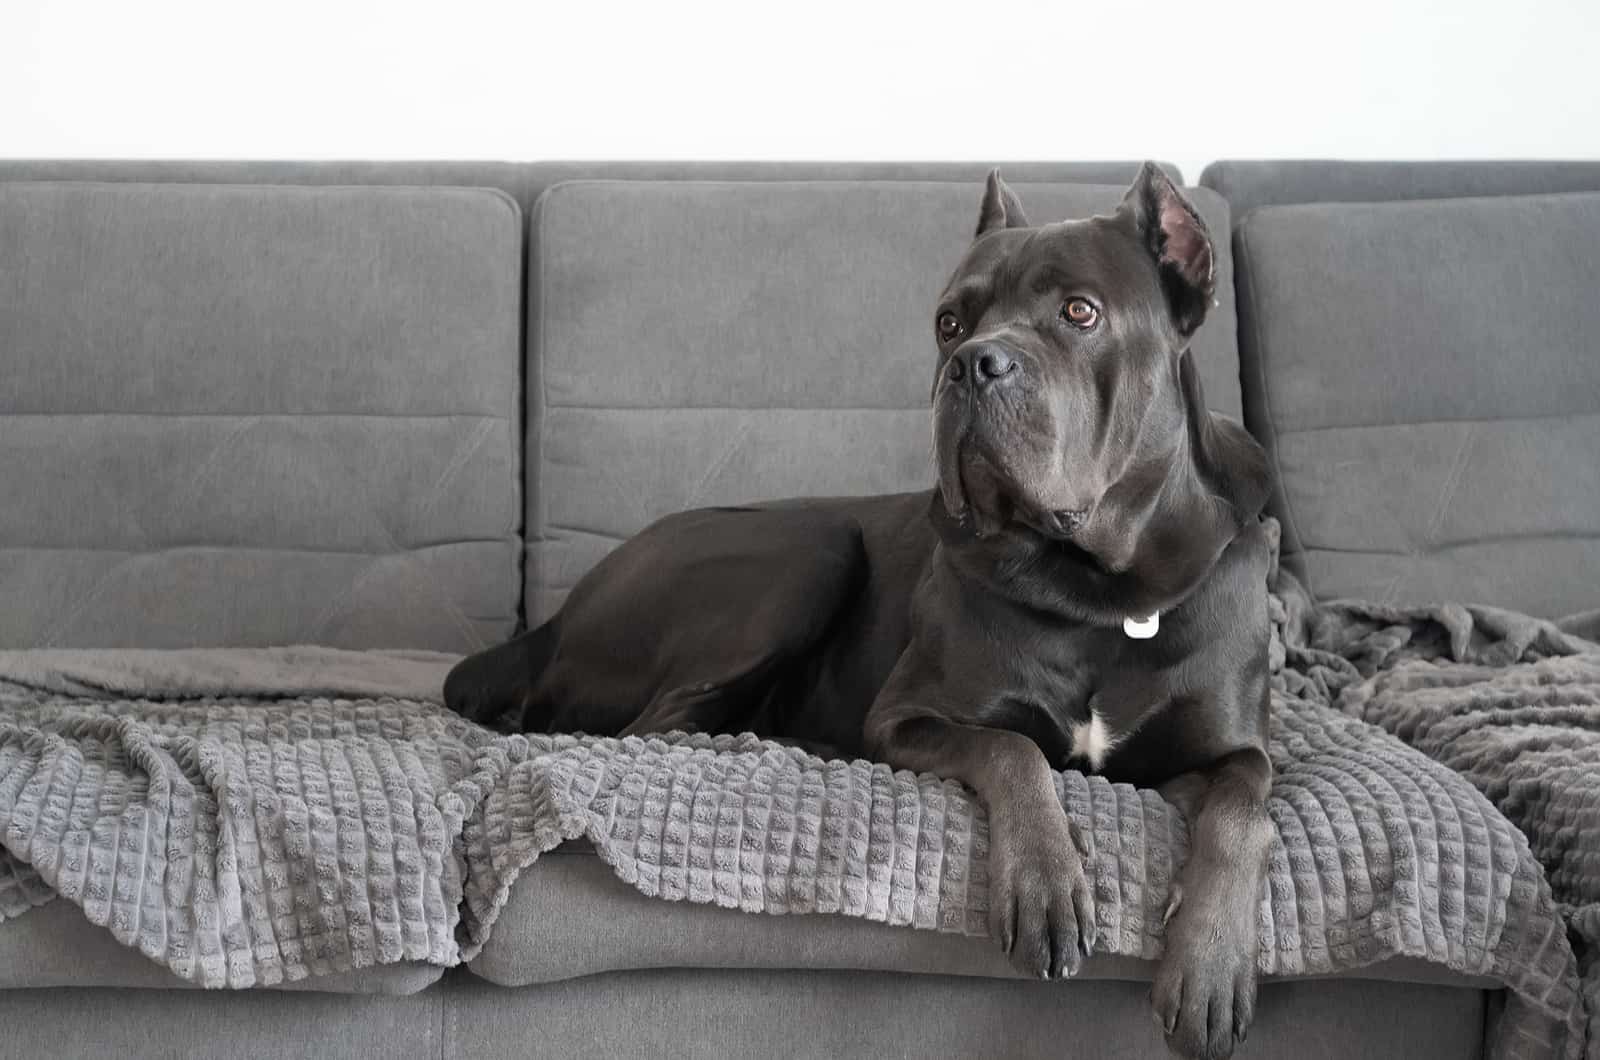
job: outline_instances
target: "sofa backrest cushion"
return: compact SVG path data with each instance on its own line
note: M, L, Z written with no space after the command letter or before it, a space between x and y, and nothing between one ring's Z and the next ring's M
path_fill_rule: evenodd
M1595 607L1600 549L1600 297L1596 297L1594 255L1600 243L1600 193L1356 205L1261 207L1238 226L1236 243L1247 422L1275 454L1287 548L1319 597L1356 597L1388 602L1455 600L1490 603L1553 617Z
M0 493L0 647L265 645L310 642L341 646L464 650L505 636L515 625L519 595L519 344L521 221L516 204L498 190L2 182L0 186Z
M1229 202L1236 224L1256 207L1321 202L1372 202L1465 197L1515 196L1600 190L1600 161L1526 161L1520 160L1442 161L1223 160L1207 165L1199 183L1218 192Z
M790 496L884 493L932 486L929 442L934 300L971 238L983 186L972 182L832 181L577 181L555 185L541 197L531 221L529 374L527 616L530 624L550 615L579 577L621 539L669 512L699 506ZM1212 407L1237 415L1240 406L1226 206L1203 189L1195 199L1218 240L1221 304L1196 337L1195 347ZM1016 188L1033 221L1089 215L1116 207L1122 186L1022 183Z

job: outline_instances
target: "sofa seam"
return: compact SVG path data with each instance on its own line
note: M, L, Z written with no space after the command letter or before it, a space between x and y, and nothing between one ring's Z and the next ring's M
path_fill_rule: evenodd
M1529 423L1600 418L1600 407L1592 410L1515 415L1444 417L1426 417L1410 420L1366 423L1326 424L1277 432L1284 436L1295 436L1344 430L1381 430L1422 426L1467 425L1476 426L1501 423Z
M543 492L548 444L549 396L549 375L546 364L548 332L548 254L543 252L542 232L548 210L548 202L567 182L558 182L543 189L530 210L529 253L535 258L537 298L530 305L530 312L537 312L537 321L530 333L536 333L538 341L525 351L525 358L537 371L539 412L536 443L536 457L532 470L538 490L534 497L533 526L525 527L525 564L531 560L534 569L532 580L524 576L525 597L530 587L536 598L525 601L525 624L532 624L527 610L542 607L538 595L545 591L546 569L544 550L547 527ZM537 548L529 548L526 542L536 543Z
M324 193L348 194L372 192L387 195L410 193L439 194L448 197L471 199L485 195L502 196L510 205L520 207L505 189L493 185L473 184L357 183L313 183L300 181L144 179L132 180L93 178L54 178L46 177L23 179L0 177L0 188L44 189L62 187L97 190L152 189L191 189L227 191L231 194L269 190L297 196ZM66 161L98 162L111 161L141 163L142 159L120 160L75 159ZM213 160L177 160L204 164ZM4 159L9 162L26 160Z
M527 606L528 514L530 502L530 486L527 462L527 435L530 417L529 373L528 356L534 308L528 282L533 252L532 230L535 214L535 204L527 194L532 185L531 167L518 167L517 171L527 182L515 197L518 204L518 308L517 347L514 358L517 393L513 405L516 421L512 450L513 459L512 488L518 502L513 517L516 546L513 564L515 599L511 632L516 635L526 627ZM525 210L522 205L524 199L529 203Z
M1242 361L1243 333L1249 330L1256 377L1268 435L1265 441L1276 481L1276 491L1282 499L1282 514L1293 535L1297 552L1304 557L1305 547L1298 520L1295 514L1286 478L1283 473L1279 440L1279 429L1266 376L1264 347L1259 317L1261 308L1256 290L1256 269L1249 236L1249 217L1238 226L1235 242L1235 297L1237 303L1242 290L1250 312L1237 312ZM1306 589L1312 598L1316 598L1315 588L1308 564L1302 562L1300 566ZM1236 268L1241 261L1244 268Z
M549 409L610 412L668 412L691 411L769 412L927 412L930 406L926 404L914 406L873 405L813 406L746 405L742 404L711 404L695 405L681 404L647 405L594 403L552 403L545 406Z
M860 176L856 177L788 177L773 179L754 177L594 177L572 176L547 185L535 200L535 208L551 191L574 186L615 187L637 185L650 185L676 187L741 187L761 188L776 187L847 186L890 187L923 186L932 188L963 187L982 183L982 174L971 178L905 178ZM1136 174L1139 163L1131 163L1128 179L1121 181L1007 178L1009 184L1034 188L1090 188L1123 190ZM1191 191L1200 185L1184 185Z
M169 419L295 419L306 418L427 420L436 419L468 419L512 422L510 417L482 412L361 412L335 410L329 411L250 411L234 410L209 412L203 411L113 410L0 410L0 419L49 418L113 418L117 417Z
M1474 538L1464 538L1433 542L1430 548L1422 551L1429 555L1478 546L1514 543L1525 541L1569 541L1578 542L1600 540L1600 531L1539 529L1526 531L1490 534ZM1340 555L1405 557L1413 554L1414 549L1406 548L1395 549L1350 547L1320 544L1303 544L1305 551L1316 551Z
M323 548L307 546L259 544L178 543L148 547L120 547L88 544L56 547L33 544L12 544L0 542L0 552L18 551L105 554L150 557L179 552L231 552L248 553L259 552L330 556L345 556L381 559L405 556L418 552L472 545L502 545L514 540L514 536L485 538L467 537L406 545L390 539L393 549L385 551L377 550Z

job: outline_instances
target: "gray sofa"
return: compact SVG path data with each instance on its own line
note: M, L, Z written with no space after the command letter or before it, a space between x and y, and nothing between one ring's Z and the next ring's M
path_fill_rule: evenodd
M885 492L928 485L926 379L932 299L971 230L984 166L958 165L0 162L0 648L319 644L471 651L551 613L576 578L621 538L675 508L780 495ZM1600 163L1219 163L1208 168L1194 194L1222 249L1220 306L1195 341L1212 406L1243 418L1274 456L1287 561L1323 597L1482 599L1551 617L1594 606L1600 559L1600 302L1596 298ZM1099 957L1071 984L1021 982L990 945L831 917L763 917L643 898L581 846L546 856L520 879L487 947L464 969L397 965L238 994L192 991L59 901L0 925L0 1055L307 1056L914 1055L1163 1056L1145 1004L1149 965ZM1495 986L1419 962L1389 961L1337 979L1269 980L1243 1057L1473 1057L1500 1002ZM1136 169L1132 162L1004 166L1034 217L1072 216L1110 207Z

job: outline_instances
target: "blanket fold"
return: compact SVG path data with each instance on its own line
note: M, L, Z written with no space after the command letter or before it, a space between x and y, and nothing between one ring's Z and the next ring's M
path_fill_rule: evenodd
M917 928L984 935L987 903L987 816L961 785L861 761L828 761L747 735L611 739L490 734L441 708L437 697L450 657L294 648L265 652L0 652L0 921L57 898L184 978L208 986L245 987L410 959L451 966L477 954L519 874L558 842L584 836L622 879L649 895L767 913L832 912ZM1507 1004L1486 1045L1500 1058L1600 1055L1583 1025L1600 904L1594 741L1600 738L1600 649L1549 624L1487 608L1388 609L1350 603L1316 608L1286 576L1277 576L1274 603L1271 815L1277 830L1260 915L1264 974L1334 974L1395 956L1417 957L1506 984ZM1155 959L1168 890L1188 851L1184 819L1155 793L1068 771L1057 778L1060 797L1088 840L1102 952ZM1581 986L1568 931L1585 946L1586 992Z

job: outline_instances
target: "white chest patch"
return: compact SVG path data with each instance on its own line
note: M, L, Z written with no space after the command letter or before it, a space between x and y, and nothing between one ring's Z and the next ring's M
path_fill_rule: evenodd
M1121 738L1111 732L1097 713L1091 712L1089 721L1074 723L1072 727L1073 757L1087 760L1091 771L1099 771L1107 758Z

